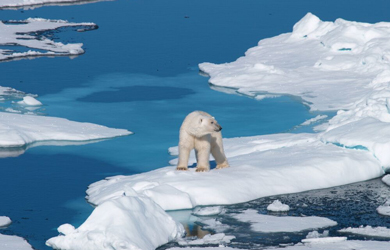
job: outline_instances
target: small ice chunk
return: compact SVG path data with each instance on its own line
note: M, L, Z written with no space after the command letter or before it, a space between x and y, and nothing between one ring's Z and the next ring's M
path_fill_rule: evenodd
M205 226L202 227L205 229L210 229L218 233L221 233L229 229L229 226L225 224L224 224L219 221L215 219L209 219L205 220L202 220L198 221L205 225Z
M4 216L0 216L0 227L6 227L12 223L11 219L8 217Z
M67 223L65 224L64 224L59 227L58 227L57 231L61 234L66 235L70 234L75 231L75 227L72 225Z
M389 200L385 202L386 203L382 205L377 208L377 212L382 215L389 216L390 216L390 200Z
M317 244L321 244L332 243L346 241L347 239L347 237L325 237L323 238L315 238L303 239L302 242L304 243Z
M267 209L268 211L277 212L285 212L290 210L290 209L289 205L284 204L278 200L275 200L272 204L268 205Z
M390 175L389 174L385 175L382 179L382 180L386 185L390 186Z
M200 216L208 216L217 215L221 213L223 209L222 208L221 206L213 206L211 207L196 207L192 213L193 215Z
M306 126L314 123L324 119L328 117L327 115L319 115L315 117L307 120L299 125L303 126Z
M315 231L309 232L307 236L306 235L306 239L315 238L322 238L327 237L329 236L329 232L328 230L324 230L324 232L322 234L317 231Z
M33 97L31 96L26 96L22 98L24 99L23 100L18 102L18 104L32 106L41 106L42 104L42 103Z
M179 245L183 246L188 245L202 245L206 244L215 245L227 244L231 242L231 240L237 238L234 236L228 236L223 233L218 233L213 235L209 234L205 235L202 239L198 239L187 241L184 239L180 239L182 240L178 241Z

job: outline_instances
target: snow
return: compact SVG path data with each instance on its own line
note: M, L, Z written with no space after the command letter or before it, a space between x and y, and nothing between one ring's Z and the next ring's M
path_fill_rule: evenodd
M384 238L390 238L390 229L389 229L385 227L375 227L367 226L365 227L361 226L358 228L352 228L350 227L339 230L338 231L342 233L349 233L367 236L381 237Z
M19 147L36 142L48 141L52 140L61 141L84 141L101 139L128 135L132 133L124 129L114 129L99 125L88 123L75 122L62 118L40 116L16 114L0 112L0 147Z
M45 243L54 249L91 250L103 250L121 249L144 250L153 250L159 246L176 239L180 237L184 234L184 229L182 225L176 222L163 210L149 198L133 196L130 192L126 196L106 202L97 207L83 224L76 229L72 225L64 224L58 228L60 235L50 239Z
M202 239L190 240L183 239L178 241L178 244L182 246L191 245L195 245L214 244L220 245L222 244L226 244L231 242L231 240L235 239L235 236L227 236L223 233L220 233L212 235L209 234L205 235Z
M8 23L0 20L0 45L16 46L21 46L30 49L25 52L19 52L11 50L0 49L0 61L13 59L23 57L48 56L71 56L79 55L84 53L81 43L65 44L59 42L55 42L43 36L41 32L53 30L64 27L83 27L83 30L97 29L97 25L93 23L72 23L62 20L52 20L40 18L30 18L20 21L8 21Z
M216 215L220 214L223 210L221 206L213 206L211 207L199 207L195 208L192 214L196 215L197 216L209 216Z
M0 216L0 228L2 227L6 227L12 223L12 222L10 218L5 216Z
M331 220L326 218L314 216L301 217L283 216L275 216L259 214L256 210L248 209L239 214L231 216L241 222L249 222L253 231L265 233L288 232L298 232L307 230L312 229L323 228L337 225L337 222Z
M217 219L199 219L198 222L201 222L199 223L203 224L202 228L207 230L208 229L215 231L217 233L221 233L229 229L230 227L227 225L222 223Z
M311 238L303 239L302 242L304 243L317 244L332 243L346 241L347 239L347 237L325 237L321 238Z
M27 243L27 241L20 237L16 236L12 236L0 234L0 250L33 250L33 249L30 244Z
M111 1L109 0L1 0L0 3L0 9L6 8L15 9L23 7L25 8L28 7L28 9L32 9L35 7L39 7L43 5L56 5L75 4L79 4L96 2L101 1Z
M31 96L26 96L22 98L24 99L23 100L18 102L18 104L32 106L38 106L42 105L42 103L33 97Z
M220 170L215 169L205 173L196 173L192 167L189 171L176 171L174 167L167 167L144 173L130 176L113 176L97 182L90 185L87 191L87 198L90 203L98 205L107 200L119 197L128 190L132 190L141 195L145 195L151 198L165 210L188 209L198 206L230 204L245 202L262 197L280 194L298 192L335 186L366 180L381 176L384 172L378 160L367 151L344 148L320 142L316 134L277 134L260 136L224 139L225 151L231 167ZM169 150L172 154L178 151L176 147ZM189 165L196 161L192 154Z
M284 204L278 200L275 200L275 201L268 206L267 205L267 209L268 211L277 212L285 212L290 210L290 207L288 205Z

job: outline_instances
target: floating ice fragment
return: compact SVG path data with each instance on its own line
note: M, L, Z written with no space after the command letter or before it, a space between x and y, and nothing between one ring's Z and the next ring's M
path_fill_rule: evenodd
M272 204L268 205L267 209L268 211L277 212L285 212L290 210L290 209L289 205L284 204L278 200L274 200Z
M12 223L12 222L10 218L5 216L0 216L0 228L2 227L6 227Z
M338 230L339 232L344 233L350 233L360 235L369 236L386 238L390 238L390 229L385 227L375 227L367 226L365 227L361 226L357 228L354 228L350 227Z
M23 97L23 100L18 102L18 104L25 105L34 106L38 106L42 105L42 103L33 97L31 96L27 96Z
M208 216L217 215L221 213L223 209L222 208L221 206L214 206L210 207L199 207L195 208L193 212L191 213L197 216Z

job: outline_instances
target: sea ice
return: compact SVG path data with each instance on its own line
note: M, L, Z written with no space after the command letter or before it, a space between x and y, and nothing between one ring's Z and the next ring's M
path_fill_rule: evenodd
M284 204L278 200L275 200L275 201L268 206L267 205L267 209L268 211L277 212L285 212L290 210L290 209L289 205Z
M390 229L385 227L375 227L367 226L365 227L361 226L358 228L351 228L351 227L338 230L339 232L344 233L349 233L367 236L381 237L384 238L390 238Z
M31 96L24 96L22 101L17 102L18 104L32 106L38 106L42 105L42 103L33 97Z
M385 175L382 179L382 180L386 185L390 186L390 175L389 174Z
M55 42L39 34L45 31L53 30L64 27L84 27L84 30L96 29L97 25L93 23L72 23L62 20L52 20L40 18L29 18L21 21L7 21L9 22L0 21L0 45L14 46L16 45L28 48L30 49L26 52L21 52L5 49L0 49L0 61L13 59L23 57L48 56L62 56L79 55L84 53L84 50L81 48L83 44L79 43L69 44L64 44L60 42ZM36 36L32 34L37 33Z
M197 216L209 216L216 215L220 214L223 210L221 206L214 206L210 207L198 207L194 209L193 214Z
M304 126L305 126L315 123L319 121L327 118L329 116L325 115L319 115L315 117L308 120L307 120L301 124L299 125Z
M0 147L19 147L36 142L53 140L62 141L84 141L101 139L127 135L131 134L130 131L123 129L114 129L99 125L88 123L84 123L71 121L62 118L39 116L15 114L0 112Z
M33 9L34 7L38 7L44 5L58 5L77 4L90 3L94 2L103 1L111 1L109 0L1 0L0 3L0 9L5 9L3 8L10 9L15 9L25 7L23 8Z
M312 229L323 228L337 225L337 222L331 220L326 218L314 216L301 217L283 216L275 216L259 214L256 210L248 209L239 214L233 215L232 217L240 221L245 222L249 222L251 225L251 230L264 233L289 232L298 232L307 230Z
M191 169L187 171L176 171L174 167L166 167L149 172L130 176L113 176L97 182L90 185L87 191L87 198L90 203L98 205L107 200L118 197L130 189L141 195L149 196L165 210L182 209L188 209L198 206L230 204L244 202L267 196L331 187L366 180L381 176L384 172L377 159L368 152L344 148L329 144L325 144L319 141L316 134L276 134L262 136L235 138L224 140L225 151L231 167L220 170L215 169L205 173L198 173ZM193 155L190 164L196 161ZM170 149L172 154L178 149Z
M178 244L182 246L190 245L194 245L217 244L217 245L226 244L231 242L231 240L237 238L234 236L228 236L223 233L219 233L212 235L208 234L206 235L201 239L190 240L182 239L178 241Z
M12 222L9 217L4 216L0 216L0 228L2 227L6 227L12 223Z
M382 215L389 216L390 216L390 200L389 200L385 202L386 203L382 205L377 208L377 212Z
M58 228L60 235L50 239L45 243L54 249L73 250L104 250L121 249L144 250L154 250L159 246L181 237L184 233L184 229L182 225L176 222L163 210L157 204L147 197L135 197L128 193L129 196L125 196L120 198L108 201L98 206L81 226L76 229L71 225L65 224Z
M30 244L28 244L26 240L20 237L16 236L12 236L0 234L0 250L33 250L33 249Z

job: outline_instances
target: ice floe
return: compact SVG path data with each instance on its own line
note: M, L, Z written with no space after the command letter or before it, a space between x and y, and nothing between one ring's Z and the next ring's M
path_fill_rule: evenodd
M382 205L377 208L377 212L382 215L386 216L390 216L390 200L387 201Z
M38 106L42 105L42 103L33 97L31 96L25 96L22 101L17 102L18 104L23 105L34 106Z
M75 122L62 118L28 115L15 114L3 112L0 112L0 147L19 147L36 142L49 141L85 141L109 138L131 134L130 131L123 129L114 129L99 125L88 123Z
M79 4L90 3L102 1L112 1L110 0L1 0L0 3L0 9L13 9L24 8L31 9L45 5L62 5Z
M386 238L390 238L390 229L385 227L375 227L367 226L365 227L361 226L357 228L351 228L351 227L338 230L339 232L344 233L350 233L360 235L377 237Z
M307 120L301 124L299 125L304 126L305 126L315 123L319 121L327 118L329 116L325 115L319 115L315 117L308 120Z
M12 236L0 234L0 250L33 250L33 249L29 243L24 239L20 237L16 236Z
M232 217L242 222L249 222L253 231L265 233L288 232L298 232L312 229L323 228L337 225L337 222L331 220L327 218L320 217L314 216L301 217L283 216L276 216L260 214L255 210L251 209L248 209L239 214L233 215Z
M127 190L133 190L140 195L145 195L151 198L165 210L187 209L203 205L216 205L240 203L267 196L331 187L371 179L383 175L383 170L377 159L367 151L343 148L330 144L325 144L319 141L316 134L276 134L271 135L225 139L224 143L225 151L231 167L200 174L191 169L187 171L176 171L174 167L166 167L149 172L130 176L113 176L97 182L90 185L87 191L89 203L98 205L105 201L123 196ZM193 154L190 159L190 165L196 161ZM177 148L170 150L171 154L177 152Z
M286 212L290 210L290 209L289 205L285 204L284 204L278 200L275 200L274 202L267 206L267 210L273 212Z
M6 227L12 223L12 222L10 218L5 216L0 216L0 228L2 227Z
M184 229L182 225L176 222L163 210L157 204L147 197L142 197L132 196L131 193L127 193L128 196L106 202L97 207L83 224L76 229L72 225L64 224L58 228L60 235L50 239L45 243L54 249L73 250L102 250L123 249L146 250L153 250L159 246L181 237L184 233Z
M40 18L27 18L29 19L18 21L0 21L0 45L6 46L10 46L10 49L0 49L0 61L24 57L49 56L72 56L79 55L84 53L81 43L76 43L64 44L60 42L55 42L47 38L42 34L43 32L58 29L64 27L79 27L81 31L96 29L97 25L93 23L73 23L62 20L52 20ZM30 50L22 52L24 51L19 52L12 49L15 45L24 47Z

